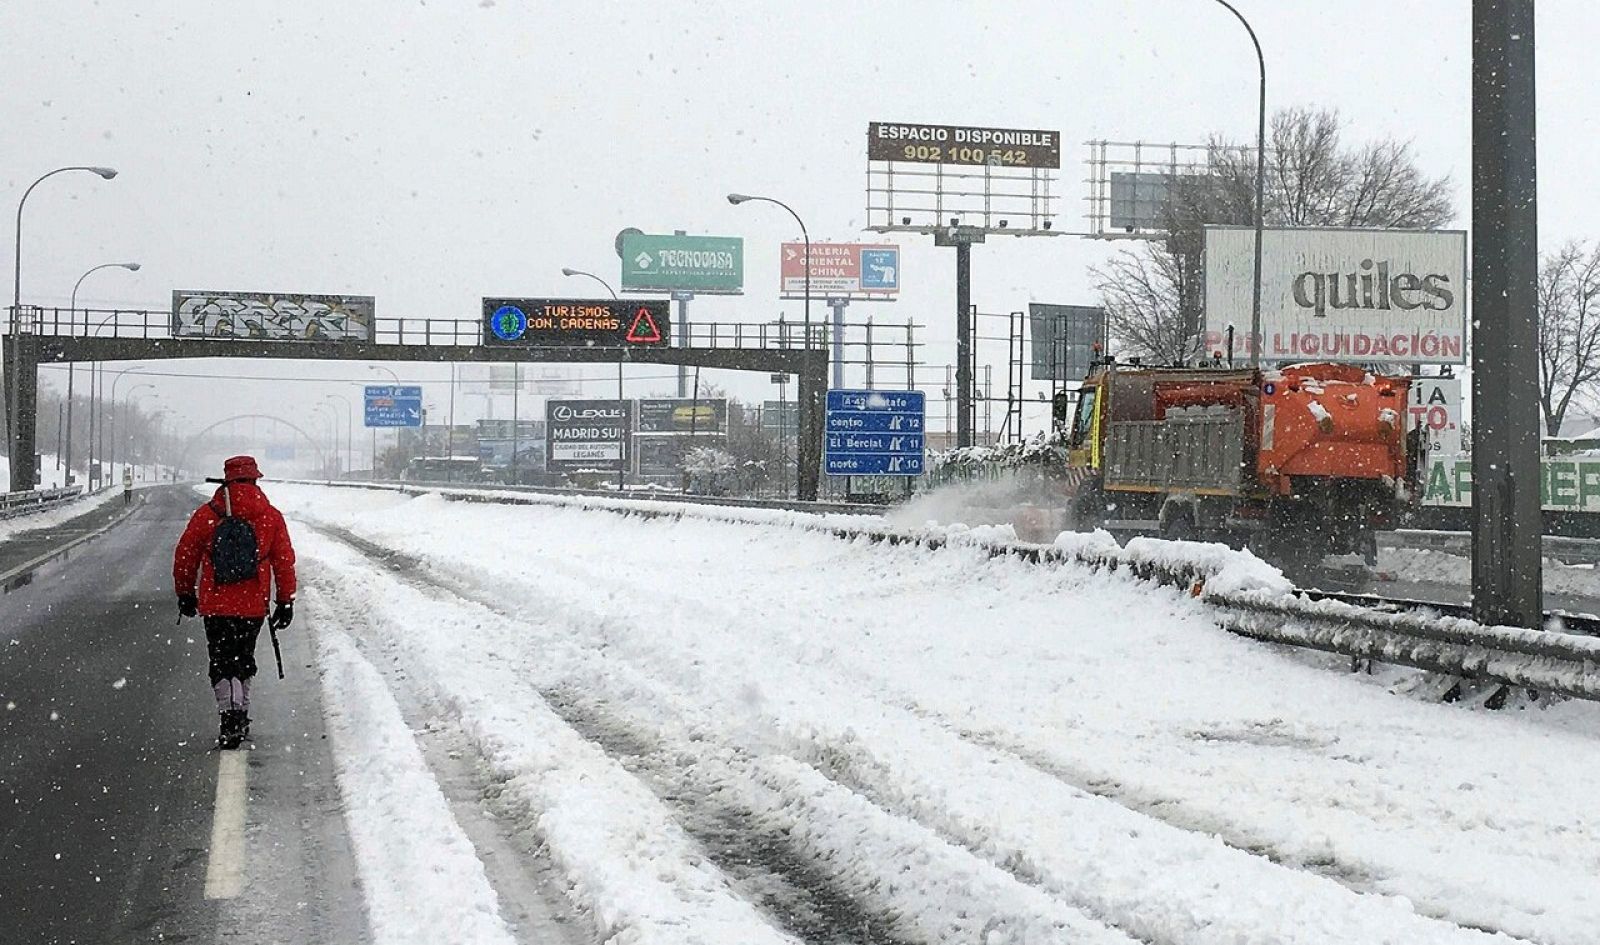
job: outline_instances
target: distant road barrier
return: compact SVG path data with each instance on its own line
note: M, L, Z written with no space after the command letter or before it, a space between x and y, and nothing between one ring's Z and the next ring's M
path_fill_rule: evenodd
M654 501L723 507L866 515L882 515L888 507L882 505L793 500L789 499L757 499L689 494L665 491L597 489L436 481L394 480L303 480L290 479L281 481L300 484L373 489L381 491L437 492L442 490L474 492L499 492L641 501Z
M82 494L82 486L72 486L63 488L17 492L0 493L0 520L30 514L59 506L77 498Z
M1380 533L1379 544L1388 547L1439 551L1465 557L1471 556L1471 533L1467 531L1454 531L1402 529L1387 533ZM1569 564L1600 564L1600 540L1546 534L1542 536L1543 556Z

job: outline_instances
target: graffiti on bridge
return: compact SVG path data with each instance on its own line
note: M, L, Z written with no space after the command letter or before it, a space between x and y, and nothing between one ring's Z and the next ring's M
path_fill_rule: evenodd
M186 291L173 292L172 330L173 336L283 341L333 341L366 342L372 340L375 306L374 297L285 293Z

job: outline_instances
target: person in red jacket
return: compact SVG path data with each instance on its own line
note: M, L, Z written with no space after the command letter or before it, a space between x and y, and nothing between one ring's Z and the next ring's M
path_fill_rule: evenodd
M284 519L255 482L263 477L253 456L235 456L225 461L223 478L212 499L194 512L177 545L174 556L173 576L180 616L200 616L204 619L209 659L209 674L220 716L218 747L235 749L248 737L250 685L257 668L254 654L259 631L268 614L269 593L276 590L270 625L275 630L288 627L293 618L293 600L296 589L295 555ZM254 537L254 571L250 572L249 540ZM250 526L246 532L237 521L223 523L232 517Z

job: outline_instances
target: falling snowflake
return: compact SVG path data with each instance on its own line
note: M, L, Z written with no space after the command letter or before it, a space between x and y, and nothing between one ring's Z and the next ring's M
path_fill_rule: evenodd
M112 683L112 688L115 690L121 690L126 686L127 682L126 678L122 677Z

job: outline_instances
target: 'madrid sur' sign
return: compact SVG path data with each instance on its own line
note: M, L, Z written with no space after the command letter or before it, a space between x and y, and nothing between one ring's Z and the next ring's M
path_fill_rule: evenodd
M1418 363L1463 363L1467 312L1466 234L1462 231L1308 228L1273 228L1263 232L1261 352L1266 359ZM1206 227L1205 248L1206 341L1208 352L1227 352L1227 327L1235 327L1234 354L1249 353L1253 278L1253 231L1247 227Z

